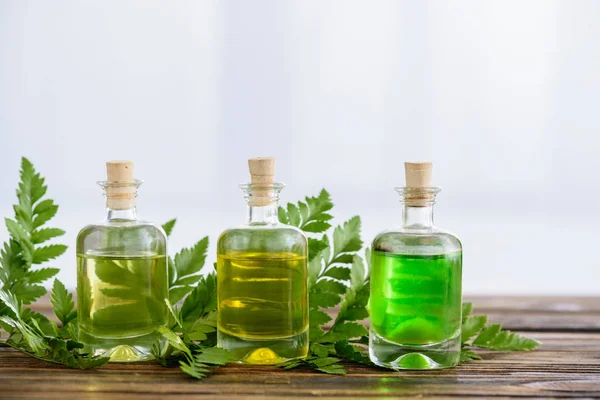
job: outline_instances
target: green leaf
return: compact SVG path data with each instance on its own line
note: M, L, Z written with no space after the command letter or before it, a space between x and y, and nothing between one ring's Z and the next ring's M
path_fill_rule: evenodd
M319 254L312 258L308 263L308 285L309 289L316 284L317 281L323 268L324 259L323 258L323 254L319 252Z
M5 242L2 249L0 249L0 280L9 286L16 281L21 279L25 274L27 269L26 263L21 254L21 249L15 240L10 239L9 242Z
M186 277L179 279L178 278L177 285L179 286L190 287L194 287L195 284L201 279L201 275L197 274L193 275L190 275Z
M110 357L98 356L77 357L78 368L83 369L88 369L101 367L110 361Z
M350 278L350 274L351 270L349 268L345 267L332 267L327 270L324 274L324 276L327 276L336 279L344 281L348 281Z
M41 268L36 270L31 270L26 273L26 276L29 283L41 283L55 276L59 272L59 268Z
M311 328L315 327L317 328L321 326L326 324L332 320L332 318L326 313L317 309L311 309L309 312L309 325Z
M340 361L340 359L339 358L331 357L325 357L321 358L318 358L314 360L311 360L311 363L315 365L317 367L323 367L331 365L336 363Z
M326 221L332 218L329 214L326 214L326 212L333 208L333 204L331 201L329 193L324 189L320 193L318 197L306 197L306 202L308 209L307 217L303 219L303 224L306 224L312 221Z
M162 228L165 232L167 236L169 238L175 225L177 220L176 218L173 219L169 220L169 221L162 225Z
M346 286L338 281L323 279L318 281L318 282L313 288L314 291L321 292L329 292L337 294L343 294L346 290Z
M231 361L232 357L231 353L227 350L221 348L213 347L211 348L206 348L202 349L201 353L195 355L196 362L215 365L224 365Z
M171 258L173 257L168 257L167 260L168 277L168 281L170 285L175 281L176 277L176 272L173 259Z
M216 331L216 328L211 326L200 324L194 324L191 328L186 334L188 339L194 341L203 341L208 338L207 333L211 333Z
M30 284L23 279L14 283L12 288L12 292L18 297L22 304L26 305L34 302L42 296L46 294L46 289L42 286L34 284Z
M183 324L181 320L180 314L175 306L174 306L170 303L168 299L164 299L164 301L170 314L172 318L175 322L180 328L183 328Z
M329 342L334 343L338 341L344 340L348 340L354 338L368 335L368 332L364 325L354 322L346 322L346 323L334 325L324 336L318 339L319 343Z
M365 270L362 258L358 256L354 256L353 258L350 276L350 288L357 292L361 287L365 285Z
M205 348L194 354L194 357L180 361L180 366L181 370L196 379L200 379L206 376L210 371L210 366L217 366L225 364L231 360L231 354L226 349L214 348Z
M63 284L57 279L55 279L51 296L51 303L53 306L54 313L64 326L77 317L77 312L74 308L74 304L72 294L68 292Z
M180 312L182 321L188 323L196 320L199 318L204 318L211 312L215 311L217 307L217 294L216 290L217 282L215 273L210 273L209 275L201 278L199 283L185 299Z
M348 341L337 341L334 346L336 355L352 361L367 365L373 365L368 355L359 346L355 346L351 345Z
M66 251L67 247L66 245L58 244L54 244L52 245L36 248L33 255L33 264L40 264L51 259L53 259L61 255Z
M328 346L321 344L317 343L313 343L310 347L310 352L316 356L320 358L323 358L328 356L330 351L330 346Z
M500 324L493 324L486 327L481 331L472 344L478 346L481 344L489 343L495 337L500 333L502 325Z
M541 343L534 339L524 337L506 330L501 330L501 324L495 324L484 329L473 342L474 346L500 351L529 351L538 347Z
M55 215L59 207L50 199L42 199L47 190L44 180L27 159L22 158L20 180L17 190L17 203L13 207L15 214L14 219L7 218L6 223L10 237L0 251L0 278L3 289L0 293L0 325L9 331L10 335L4 343L24 353L36 358L74 368L89 368L103 365L108 361L108 357L94 357L80 353L82 344L70 339L77 337L77 322L72 297L59 281L55 281L51 299L54 310L64 324L68 324L65 329L58 329L57 325L43 315L28 308L22 309L22 305L31 303L47 292L41 284L55 275L59 269L51 268L30 269L33 263L42 263L63 254L67 246L57 244L43 247L37 245L65 234L63 230L42 226Z
M23 241L28 241L28 233L15 221L9 218L5 218L5 222L7 229L12 237L18 242L20 243Z
M42 336L41 336L19 318L15 319L7 316L1 316L0 320L6 324L9 325L19 332L26 347L22 351L28 352L26 351L28 350L33 353L44 353L49 347L47 343ZM12 346L13 344L9 339L6 343Z
M0 299L14 314L19 319L21 315L21 303L14 294L9 292L5 290L0 290Z
M208 245L208 237L205 237L193 247L189 249L184 248L179 253L175 255L173 265L174 271L172 275L174 278L170 286L170 300L173 305L184 297L192 288L188 286L189 290L183 290L177 287L185 284L184 279L197 274L202 268L205 262Z
M22 314L21 319L27 324L31 325L35 324L39 329L42 335L53 336L58 336L58 328L54 322L50 320L45 316L28 308L24 308Z
M312 260L325 249L328 248L329 245L327 240L324 240L327 238L320 239L308 238L308 248L309 256L308 258L310 262Z
M307 204L301 201L299 201L298 204L299 211L300 213L300 217L302 221L307 221L309 217L309 208Z
M461 349L460 360L458 361L463 362L469 362L475 360L481 360L481 356L480 356L474 352L468 349Z
M32 163L27 158L23 157L21 164L21 176L20 191L17 193L24 196L30 201L28 201L31 205L37 202L46 192L46 188L44 185L44 180L35 170Z
M42 228L44 229L37 230L32 233L31 240L34 244L39 244L56 237L63 236L66 232L61 229L55 228Z
M344 309L343 314L340 310L340 314L338 314L338 321L361 321L365 319L369 316L368 312L366 309L366 303L368 300L368 295L367 293L366 301L355 304L351 304Z
M336 227L333 234L334 260L340 253L354 252L359 251L362 247L362 241L360 237L361 222L360 217L356 216L345 222L342 226Z
M167 327L162 326L158 328L158 331L166 341L169 345L177 349L192 358L192 353L188 347L179 336Z
M283 207L279 206L278 209L278 217L279 221L283 224L289 224L289 219L287 215L287 213Z
M180 287L170 288L169 291L169 299L171 303L177 303L195 288L192 286L178 286Z
M289 224L294 226L299 227L301 222L300 219L300 212L298 207L291 203L287 203L287 214L289 222Z
M321 367L316 368L318 371L323 372L328 374L345 375L346 373L345 369L341 365L337 364L332 364L334 365L329 365Z
M483 329L487 322L487 316L469 316L465 322L462 326L461 335L461 343L465 343L477 334Z
M330 263L331 264L350 264L352 263L354 258L354 254L341 254L334 258Z
M329 223L321 221L314 221L302 226L302 230L305 232L314 233L322 233L327 231L331 226Z
M201 363L197 364L190 360L185 361L181 360L180 363L180 369L187 374L196 379L201 379L205 377L210 371L207 366Z
M305 202L299 201L296 205L292 203L288 203L285 209L281 207L278 208L278 217L280 222L284 224L289 224L298 227L308 233L322 233L329 229L331 225L326 222L333 217L325 212L329 210L334 206L331 202L329 194L323 189L317 197L307 197ZM311 260L313 258L309 256Z
M466 302L462 304L462 323L464 324L469 316L472 314L473 308L473 304L470 302Z
M36 229L43 225L55 216L58 210L58 206L54 204L52 200L44 200L38 204L34 210L34 214L38 215L33 219L33 228Z
M328 308L333 307L340 303L341 299L340 295L333 293L329 292L311 291L309 298L309 308L317 308L319 307L324 308Z
M336 319L336 323L347 321L356 321L361 320L367 317L368 313L366 309L370 293L369 276L365 274L364 264L361 257L355 255L350 273L350 285L347 289L338 315Z

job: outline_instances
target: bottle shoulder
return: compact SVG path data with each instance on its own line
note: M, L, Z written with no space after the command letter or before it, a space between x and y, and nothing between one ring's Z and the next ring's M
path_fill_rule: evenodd
M294 237L308 241L305 233L301 230L293 226L277 223L279 224L261 225L242 225L230 228L227 229L220 234L219 240L232 236L242 235L245 236L281 236Z
M148 221L119 222L115 223L106 221L100 221L100 222L89 224L83 227L79 232L78 237L84 236L96 232L101 232L103 233L120 231L154 232L157 236L161 236L166 239L166 234L162 226Z
M440 228L435 227L431 229L411 229L399 228L387 230L380 233L375 237L372 243L372 250L404 254L442 254L456 252L462 252L462 244L459 238L453 233Z
M162 253L166 252L167 240L166 234L160 225L145 221L121 222L114 223L106 221L87 225L80 230L77 236L77 252L96 251L101 251L104 249L110 249L113 251L148 251Z
M291 252L299 254L303 254L307 253L308 243L307 237L302 231L295 227L283 224L275 224L271 225L244 225L228 229L222 232L219 237L217 243L217 249L218 253L226 253L230 251L286 252Z

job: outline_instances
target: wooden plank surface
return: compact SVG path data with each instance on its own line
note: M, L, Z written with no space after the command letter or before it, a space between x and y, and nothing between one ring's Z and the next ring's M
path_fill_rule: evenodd
M600 397L600 298L530 297L473 297L464 300L475 302L475 313L489 314L493 322L501 322L512 329L542 341L543 345L535 352L481 352L484 360L461 365L450 370L396 372L388 370L347 364L347 376L334 376L317 373L307 369L286 371L273 367L231 365L218 369L215 374L201 381L195 381L175 368L164 368L152 363L110 364L100 369L89 371L75 370L38 361L6 347L0 346L0 398L101 399L175 399L210 398L221 399L294 398L378 398L423 397L449 398L464 397L500 398L509 397L580 397L585 398ZM50 310L42 303L38 309L45 311Z

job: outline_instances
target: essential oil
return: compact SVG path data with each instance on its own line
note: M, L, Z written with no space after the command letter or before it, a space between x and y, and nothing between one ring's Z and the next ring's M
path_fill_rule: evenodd
M440 190L429 186L429 180L431 164L417 164L407 163L407 187L398 188L404 203L403 224L401 228L382 232L373 241L371 257L370 330L370 356L372 361L381 366L398 369L431 369L451 367L458 363L460 354L462 295L462 245L454 235L434 226L432 209L435 196Z
M142 336L147 335L150 342L156 339L155 331L166 323L167 304L162 300L168 297L168 293L165 256L156 254L122 255L108 253L102 255L82 254L78 255L78 287L80 288L78 298L79 310L78 319L80 331L90 340L95 340L97 345L104 345L105 339L136 337L140 341Z
M459 333L461 325L461 253L434 255L414 255L392 254L376 251L372 255L371 279L375 282L370 298L370 320L373 331L390 342L417 345L427 345L440 342Z
M277 216L277 199L283 184L272 183L272 174L263 174L264 168L273 168L274 159L263 159L249 160L254 183L256 174L267 181L242 186L249 204L247 224L227 230L220 236L217 247L218 307L218 346L230 350L237 362L249 364L277 364L287 360L306 357L308 348L307 240L301 230L279 223Z
M109 180L99 183L104 187L107 198L107 219L100 223L86 226L79 234L77 240L77 285L79 340L84 344L84 351L97 355L109 356L112 361L138 361L152 359L150 349L159 337L158 328L167 324L168 310L165 301L168 297L166 235L158 225L138 221L135 206L135 194L140 182L132 179L133 165L129 162L107 162Z

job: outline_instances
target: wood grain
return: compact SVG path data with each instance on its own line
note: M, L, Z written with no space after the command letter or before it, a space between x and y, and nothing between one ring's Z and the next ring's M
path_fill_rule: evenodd
M496 298L479 296L466 299L475 303L475 313L487 313L494 322L501 322L512 329L544 342L538 350L531 352L481 352L483 360L465 364L449 370L397 372L353 364L346 364L347 376L334 376L317 373L307 369L286 371L273 367L231 365L218 369L215 374L201 381L192 380L176 368L164 368L152 363L110 364L97 370L80 371L36 360L5 346L0 346L0 399L26 399L37 398L60 399L159 399L163 398L178 399L207 398L211 399L310 398L374 398L433 397L437 398L476 397L485 398L530 397L535 398L600 397L600 298L530 297L510 297ZM41 312L50 311L46 302L37 307Z

